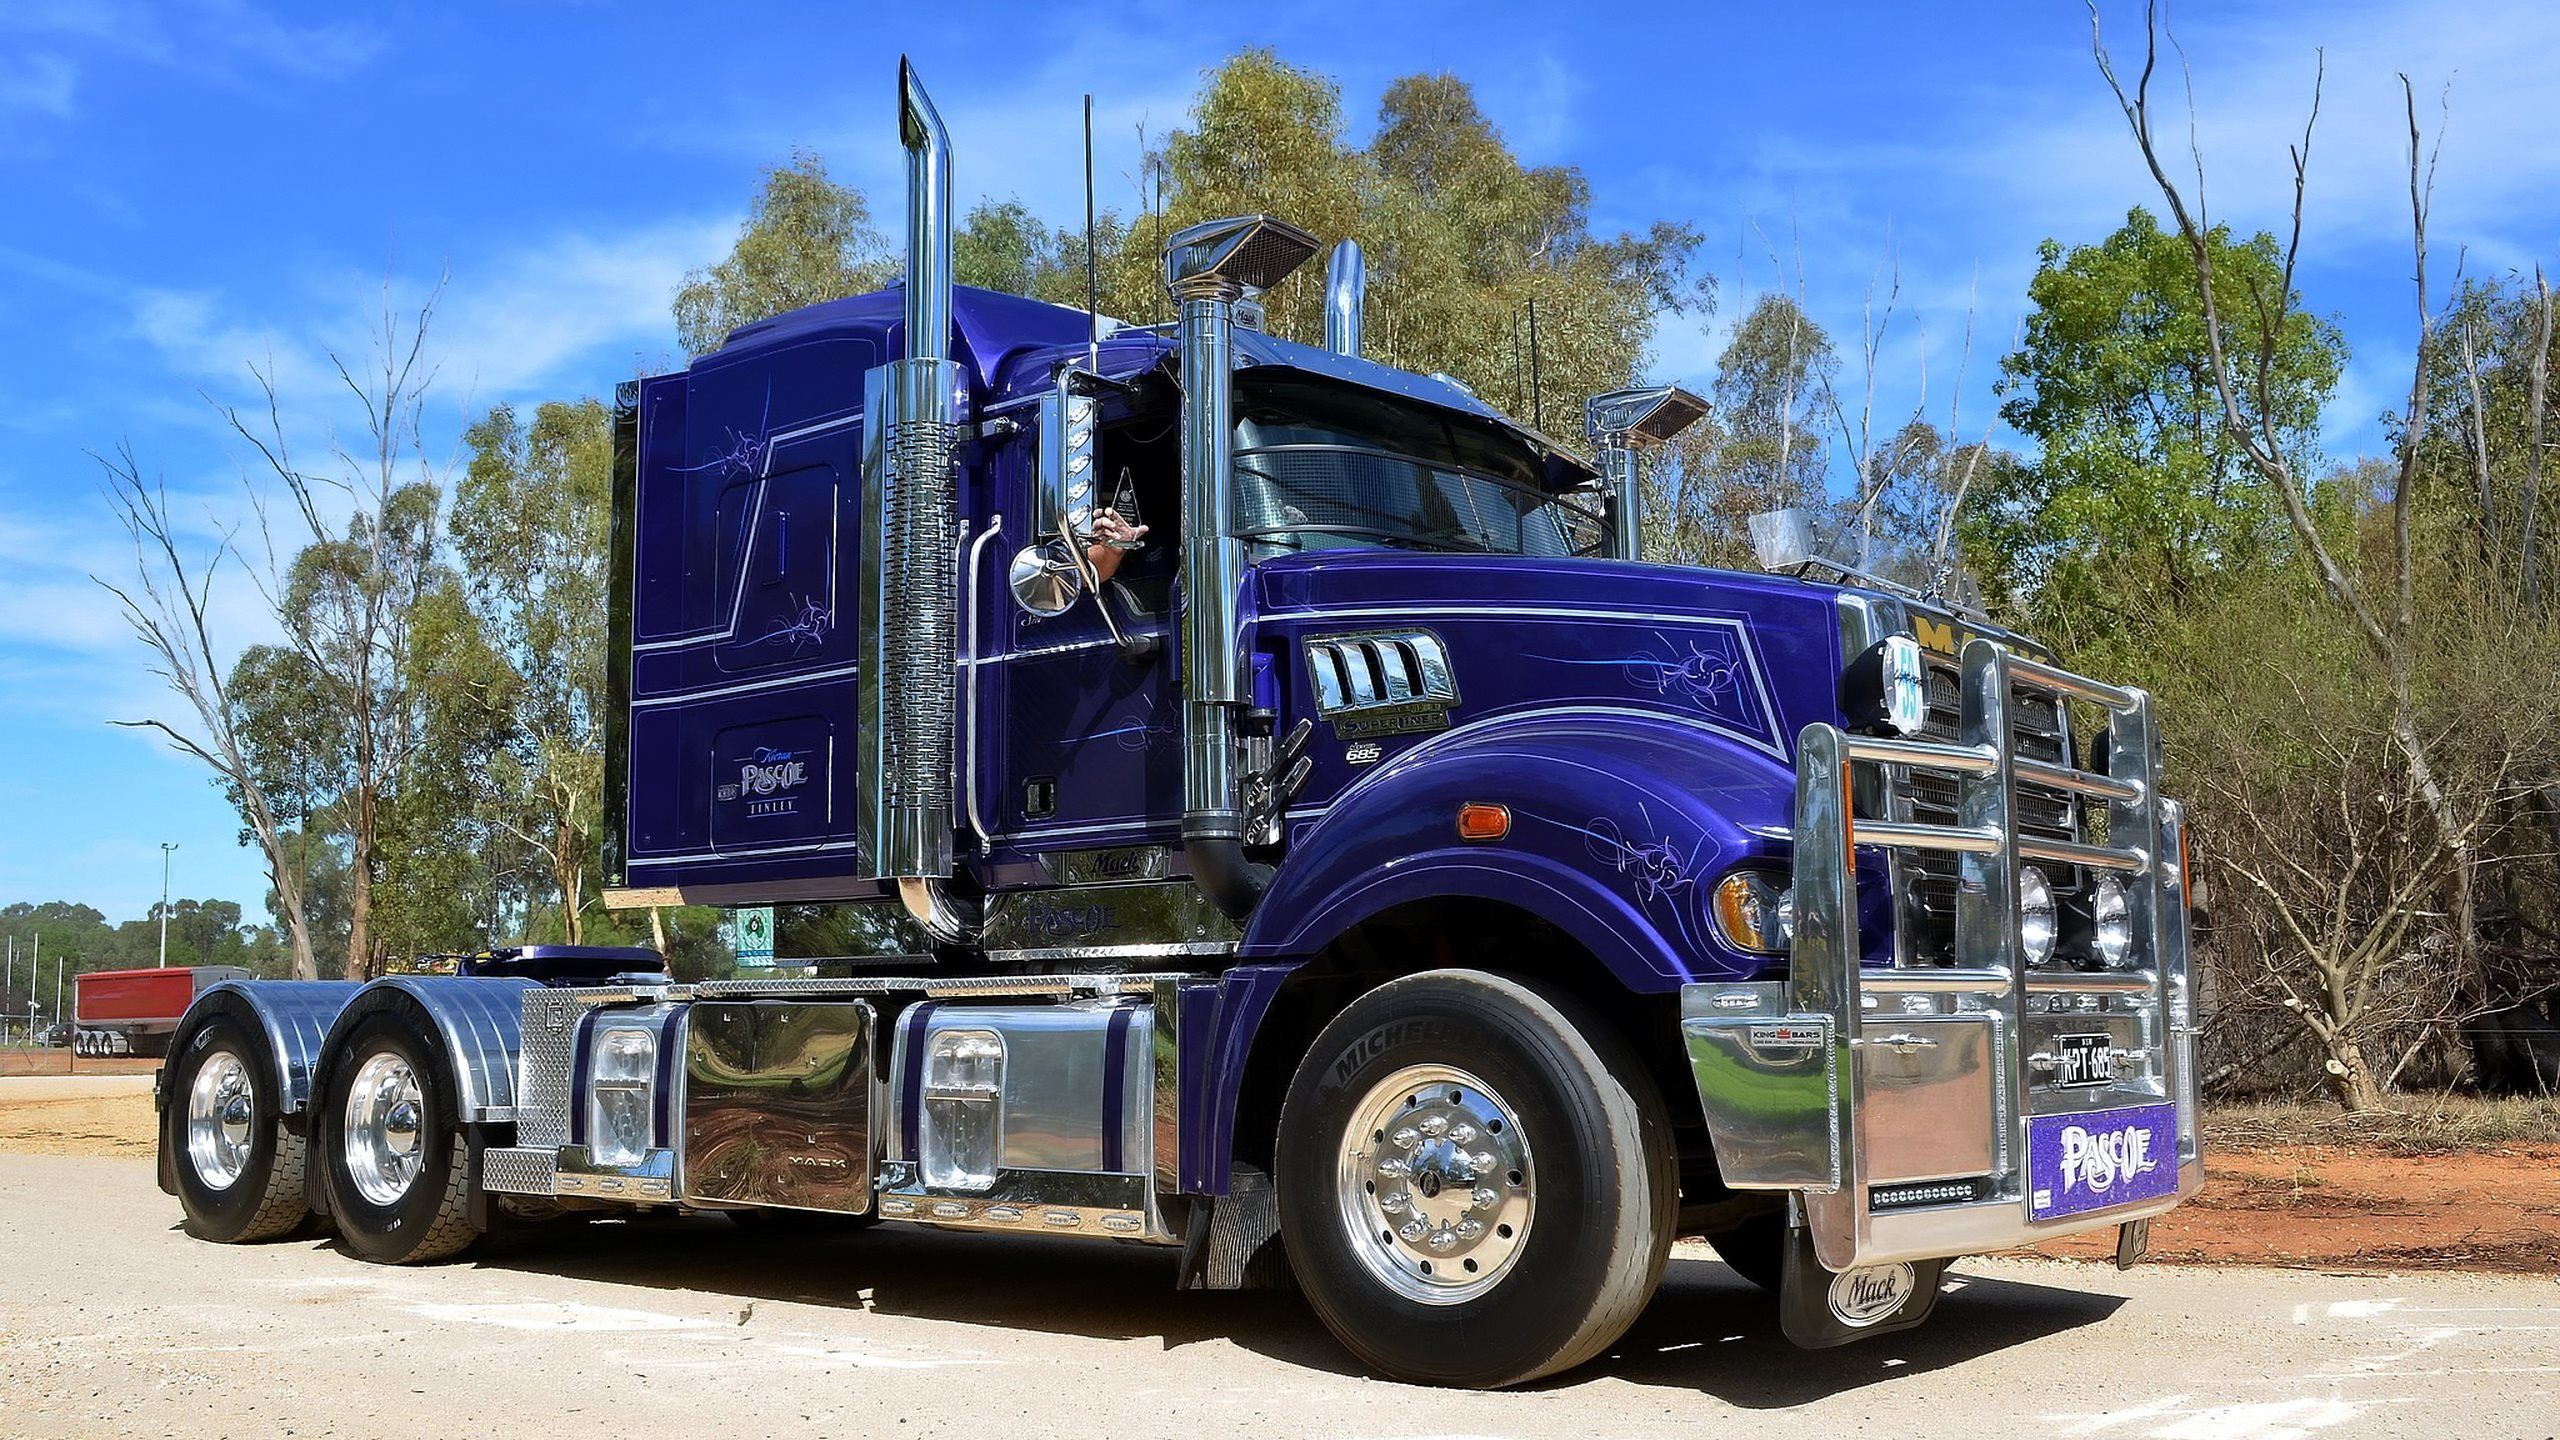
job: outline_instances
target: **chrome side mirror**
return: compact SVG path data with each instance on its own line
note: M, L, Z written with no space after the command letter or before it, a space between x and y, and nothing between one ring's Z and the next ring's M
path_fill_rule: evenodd
M1065 541L1051 537L1020 549L1010 564L1009 585L1015 602L1026 612L1040 618L1053 618L1071 609L1082 593L1081 576Z
M1015 600L1028 614L1049 619L1070 609L1082 593L1083 577L1077 548L1092 527L1093 487L1099 407L1096 398L1079 385L1081 371L1061 369L1055 386L1041 397L1038 408L1039 444L1035 490L1035 541L1018 552L1011 563L1009 584Z

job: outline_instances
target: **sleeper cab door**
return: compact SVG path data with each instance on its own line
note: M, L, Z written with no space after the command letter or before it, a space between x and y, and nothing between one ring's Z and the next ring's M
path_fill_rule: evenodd
M863 340L833 338L762 353L726 367L710 356L689 373L644 384L636 559L630 766L631 884L742 883L857 875L855 566L858 554L861 375L876 352Z
M1017 835L1031 848L1081 848L1136 840L1179 819L1182 718L1169 649L1173 580L1179 544L1178 490L1179 437L1170 412L1157 408L1129 416L1117 397L1106 400L1096 459L1096 505L1134 509L1148 531L1140 548L1127 552L1103 596L1124 635L1153 637L1155 652L1134 661L1123 657L1088 590L1059 616L1030 615L1009 596L1003 564L987 565L980 599L997 618L989 630L1004 646L997 660L1004 686L1000 768L981 780L980 811L998 834ZM1004 555L1033 542L1014 538L1014 514L1026 517L1024 532L1054 533L1056 520L1037 518L1036 438L1013 447L1004 490L1010 497Z

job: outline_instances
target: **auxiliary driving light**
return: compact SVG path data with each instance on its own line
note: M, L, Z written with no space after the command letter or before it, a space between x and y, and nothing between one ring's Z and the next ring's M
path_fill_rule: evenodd
M2019 938L2025 964L2030 967L2041 966L2052 957L2057 935L2057 912L2054 894L2046 877L2038 867L2026 866L2019 869L2017 885L2017 917Z
M1841 673L1838 698L1848 724L1871 733L1887 731L1905 738L1921 736L1928 720L1927 674L1920 644L1910 635L1891 635L1857 655Z
M2093 892L2091 945L2097 959L2108 968L2123 968L2131 954L2133 941L2128 893L2120 878L2110 875L2100 881Z

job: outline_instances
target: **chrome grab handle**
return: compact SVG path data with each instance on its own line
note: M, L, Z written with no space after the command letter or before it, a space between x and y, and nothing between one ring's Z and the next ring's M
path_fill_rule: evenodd
M1889 1047L1897 1051L1907 1051L1915 1049L1934 1049L1940 1047L1940 1041L1905 1032L1881 1037L1858 1037L1861 1045Z

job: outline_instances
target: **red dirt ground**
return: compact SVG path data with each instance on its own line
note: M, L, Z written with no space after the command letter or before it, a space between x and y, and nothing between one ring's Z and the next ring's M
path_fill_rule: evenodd
M2290 1145L2239 1151L2207 1151L2208 1183L2194 1200L2152 1223L2149 1257L2158 1262L2383 1270L2479 1270L2560 1275L2560 1146L2526 1146L2433 1155L2403 1156L2326 1146ZM2110 1229L2036 1247L2044 1253L2087 1258L2112 1257L2115 1237Z

